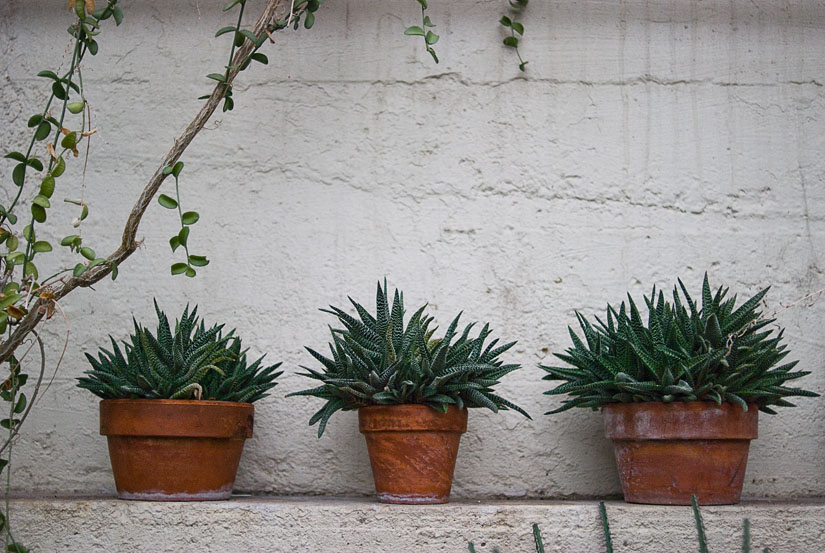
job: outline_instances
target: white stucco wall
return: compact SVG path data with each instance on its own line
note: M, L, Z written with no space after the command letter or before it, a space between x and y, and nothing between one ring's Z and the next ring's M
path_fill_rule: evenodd
M315 29L277 36L268 67L256 66L238 78L234 113L217 115L186 153L182 178L184 205L201 213L190 244L213 261L195 280L169 276L168 238L177 230L175 215L154 204L140 229L145 245L122 267L120 279L74 293L63 304L72 329L64 362L14 451L17 493L107 493L113 490L105 442L98 434L97 402L73 383L86 367L82 354L103 344L108 333L126 336L132 315L151 324L153 296L173 315L191 301L211 320L237 327L247 346L288 369L273 397L257 404L255 436L247 445L236 488L257 493L355 495L373 492L367 454L353 413L335 415L321 441L306 423L319 401L282 397L309 384L295 374L298 365L312 363L302 346L325 347L329 318L317 308L345 304L347 294L369 304L379 277L404 290L411 309L427 300L443 326L461 309L469 320L491 321L497 337L520 340L510 359L525 366L501 385L502 393L532 412L534 419L474 410L461 446L454 488L457 497L508 496L551 497L607 495L621 491L599 413L579 411L544 417L560 400L548 398L537 365L567 346L575 309L591 315L629 290L638 297L655 283L668 289L679 275L697 291L704 271L743 296L771 283L770 309L825 286L825 1L720 1L530 2L522 51L530 69L521 75L512 52L500 46L505 1L431 1L430 15L438 25L440 65L433 65L418 41L400 34L420 17L415 1L329 0L319 12ZM210 37L230 19L214 1L123 1L124 25L104 32L98 57L88 59L83 73L97 126L84 194L92 210L83 234L100 253L115 248L132 202L175 138L196 112L210 83L203 76L224 66L228 40ZM23 143L26 118L41 105L46 84L34 74L67 62L68 18L62 2L6 0L0 4L0 114L6 151ZM825 496L825 402L800 398L798 408L760 419L760 438L752 445L745 496ZM779 313L793 357L814 373L799 384L825 394L825 350L821 342L825 300ZM79 162L73 161L54 198L80 196ZM66 331L55 317L45 334L57 345ZM2 159L2 194L9 195L11 163ZM66 210L59 237L70 230Z

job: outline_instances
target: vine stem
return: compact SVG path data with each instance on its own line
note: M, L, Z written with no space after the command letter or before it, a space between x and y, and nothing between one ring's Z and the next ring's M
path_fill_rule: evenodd
M9 436L5 443L0 448L0 454L8 447L9 449L9 463L11 455L11 446L13 438L19 433L19 429L25 421L35 402L38 396L39 392L45 372L45 349L42 340L36 332L32 331L38 343L41 356L41 366L39 375L25 412L21 417L18 423L10 429ZM12 401L12 410L16 402ZM13 412L9 419L12 420ZM5 511L8 512L8 504ZM7 487L8 490L8 482Z
M183 221L183 213L181 203L179 188L179 180L178 176L173 173L175 181L175 186L177 206L179 216L181 223L181 230L183 230L186 226ZM186 256L186 261L187 267L191 268L190 260L190 256L188 248L188 235L187 238L182 245L184 249Z
M51 296L46 299L39 297L8 338L0 344L0 363L7 361L29 333L33 330L47 312L49 302L59 300L77 288L90 287L104 278L111 272L113 267L121 265L137 248L141 242L136 237L142 218L167 175L162 172L165 167L172 166L177 162L195 137L204 127L213 114L223 97L223 87L231 84L240 71L242 63L231 63L226 82L217 84L200 110L184 131L176 140L144 187L125 222L120 246L106 258L106 262L89 269L79 276L62 277L50 287ZM283 0L268 0L255 23L252 31L258 38L267 32ZM245 60L252 51L255 45L250 41L245 41L235 54L235 60Z

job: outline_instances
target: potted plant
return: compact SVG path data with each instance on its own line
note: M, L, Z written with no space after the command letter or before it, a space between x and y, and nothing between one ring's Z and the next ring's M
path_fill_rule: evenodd
M782 342L783 332L767 328L775 320L763 317L758 308L768 289L764 289L736 308L736 296L727 299L728 289L721 287L713 294L706 273L699 305L691 298L681 281L673 291L673 303L668 302L661 291L644 298L648 311L647 325L629 294L627 306L623 302L618 312L608 305L606 323L597 317L594 325L577 312L584 342L570 329L573 347L555 356L571 366L541 366L548 374L543 379L566 381L546 393L571 395L553 414L575 407L602 408L607 437L612 439L625 501L639 503L690 505L693 493L701 504L736 504L740 499L750 440L757 437L757 411L774 414L773 406L794 406L786 399L791 396L818 396L812 392L785 386L785 382L807 375L808 371L792 371L797 362L779 364L789 354Z
M263 368L261 358L248 365L240 338L234 337L234 330L224 335L222 324L207 328L197 315L197 307L191 310L187 306L172 332L167 317L154 302L159 324L155 335L134 320L134 332L122 350L111 335L112 351L101 349L97 359L86 353L92 367L77 384L100 397L100 432L107 437L117 491L120 498L147 500L216 500L230 497L245 439L252 436L254 411L253 402L267 396L281 372L275 372L280 363Z
M358 319L335 307L323 311L334 315L343 328L332 329L331 357L326 357L311 348L305 348L322 366L320 371L305 367L305 376L320 382L320 386L294 393L288 396L314 396L327 401L310 419L310 426L319 422L318 437L322 435L330 417L338 410L358 410L359 428L366 440L379 502L414 504L447 503L449 497L460 437L466 430L469 407L485 407L495 411L513 409L528 417L524 410L494 393L493 388L501 377L519 368L519 364L503 364L499 356L511 348L515 342L498 346L498 339L484 344L491 331L486 324L476 337L469 336L474 324L468 324L455 341L460 315L453 320L443 337L433 340L432 317L424 313L425 305L416 311L405 326L403 295L396 290L390 307L386 283L377 285L375 316L350 298L357 313Z

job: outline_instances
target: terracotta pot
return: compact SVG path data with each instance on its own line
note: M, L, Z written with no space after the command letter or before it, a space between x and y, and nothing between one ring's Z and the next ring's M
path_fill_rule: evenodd
M170 501L183 501L228 499L231 494L245 439L252 436L254 408L252 404L216 401L139 399L119 399L100 401L100 433L107 436L110 455L118 496L123 499Z
M424 405L393 405L389 406L372 406L359 408L359 429L365 436L378 498L381 503L419 504L448 503L461 434L466 431L468 414L466 409L460 410L451 405L446 414Z
M622 403L610 404L602 408L606 435L612 440L625 500L634 503L677 505L691 505L691 494L696 494L698 503L702 505L737 504L740 500L750 440L757 438L758 407L750 404L747 413L738 405L727 403L721 405L711 402L676 402L672 403L650 402L646 403Z

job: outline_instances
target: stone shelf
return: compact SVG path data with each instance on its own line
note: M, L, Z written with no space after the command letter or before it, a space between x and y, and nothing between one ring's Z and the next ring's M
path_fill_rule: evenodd
M472 539L478 552L525 553L534 551L530 525L539 523L547 552L596 553L604 551L597 501L486 500L482 501L459 500L446 505L426 506L381 505L366 498L263 497L238 496L227 502L176 503L134 502L108 498L21 498L13 500L11 511L18 538L38 552L131 553L195 552L394 553L467 552L467 542ZM734 553L741 550L743 519L751 519L753 551L821 553L825 550L825 498L800 500L747 500L736 506L702 507L711 553ZM614 500L606 503L616 553L698 552L694 520L690 508L633 505Z

